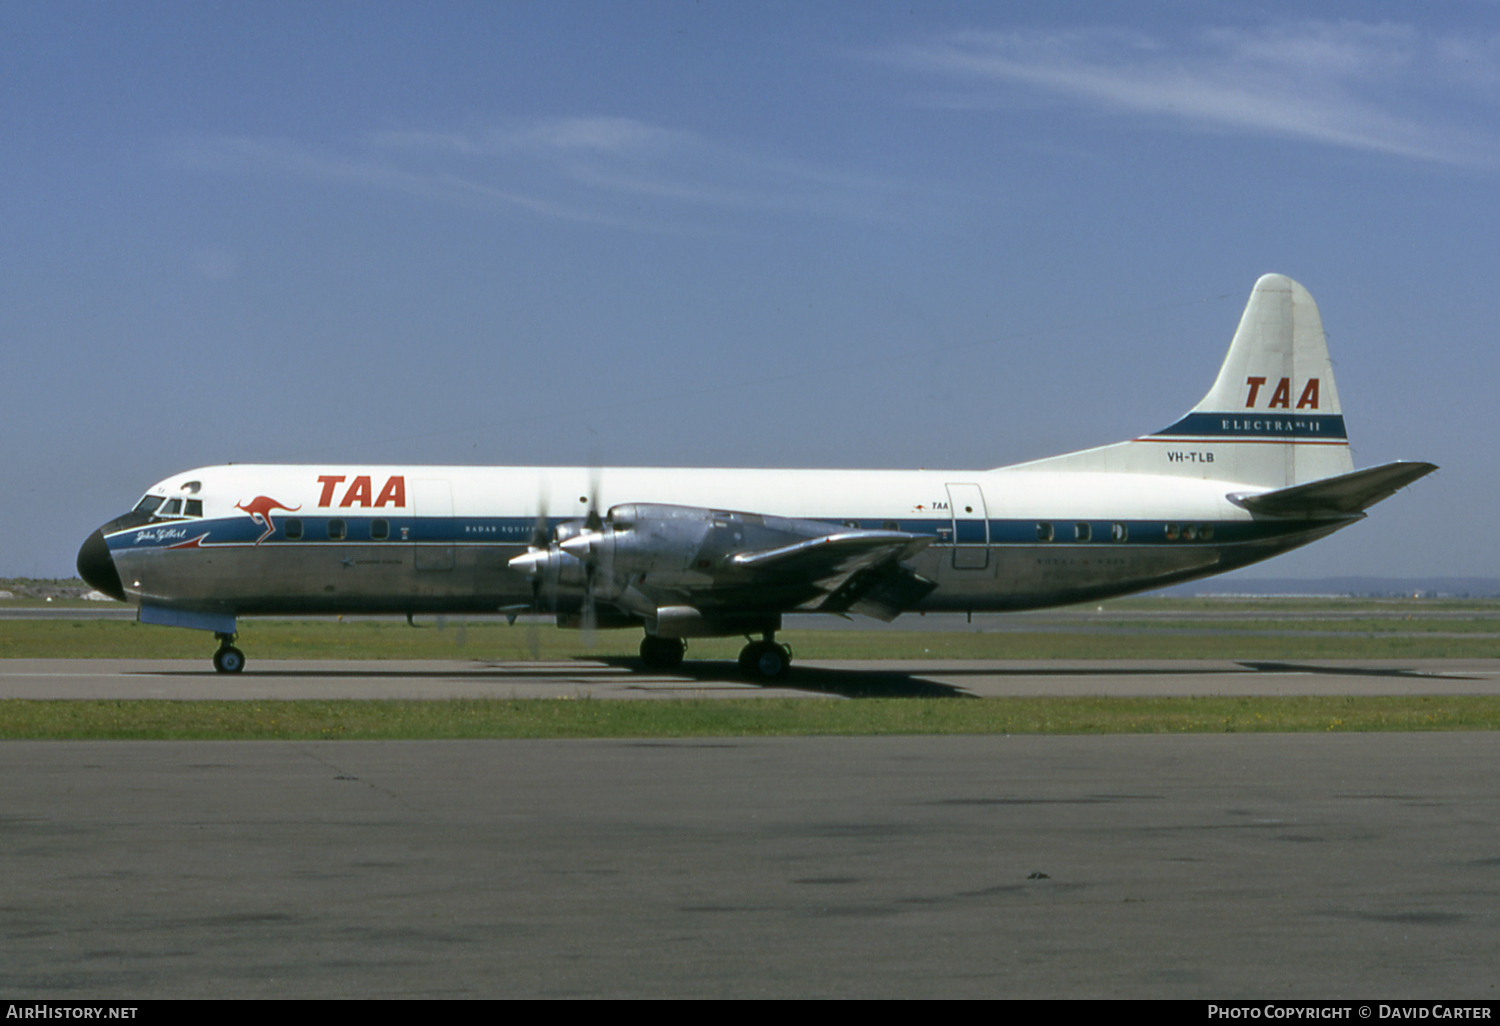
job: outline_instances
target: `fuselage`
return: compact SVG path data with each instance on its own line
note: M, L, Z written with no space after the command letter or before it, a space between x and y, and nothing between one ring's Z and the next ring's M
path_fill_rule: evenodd
M907 565L937 586L908 607L912 611L1016 610L1083 601L1157 587L1254 563L1328 534L1361 515L1318 520L1257 518L1227 497L1244 486L1206 478L1008 469L981 471L743 470L680 468L562 468L419 466L230 465L195 469L159 482L133 510L99 532L119 583L114 589L96 546L93 583L120 598L150 607L239 615L353 612L488 612L523 607L536 598L532 583L508 563L543 533L620 503L651 502L766 514L872 531L897 531L932 539ZM565 588L553 601L562 609L583 595Z

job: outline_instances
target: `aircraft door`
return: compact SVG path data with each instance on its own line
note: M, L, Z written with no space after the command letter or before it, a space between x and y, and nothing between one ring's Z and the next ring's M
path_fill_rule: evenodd
M418 570L452 570L454 566L454 549L452 531L453 504L450 481L437 479L414 480L413 504L415 520L413 566Z
M980 485L971 483L948 483L946 487L952 520L953 534L952 564L955 569L985 569L988 565L989 527L986 507Z

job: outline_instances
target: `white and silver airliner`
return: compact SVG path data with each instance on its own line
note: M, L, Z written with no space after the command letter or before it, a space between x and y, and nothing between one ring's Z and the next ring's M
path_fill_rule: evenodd
M790 651L774 639L787 612L857 613L888 621L908 611L1010 611L1096 600L1229 571L1309 543L1363 518L1368 507L1437 468L1427 462L1398 462L1355 472L1318 311L1308 291L1286 277L1268 274L1257 282L1218 376L1205 398L1168 428L1132 440L999 469L885 471L330 465L225 465L179 473L151 487L134 509L92 533L78 554L80 576L100 591L137 606L140 622L212 631L221 642L212 662L222 672L239 672L246 658L233 644L240 616L333 613L546 613L563 626L644 629L640 658L648 669L680 664L689 638L745 635L741 666L751 677L778 678L789 668Z

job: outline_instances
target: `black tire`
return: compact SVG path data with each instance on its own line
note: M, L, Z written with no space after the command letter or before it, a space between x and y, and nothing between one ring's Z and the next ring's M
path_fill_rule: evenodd
M739 664L742 670L753 679L764 680L773 680L785 677L789 671L791 661L790 650L783 646L770 642L763 641L749 643L742 651L739 657Z
M243 670L246 660L242 651L232 646L223 646L213 656L213 664L216 671L222 673L238 673Z
M682 639L653 637L648 635L641 643L640 654L643 663L647 669L660 670L674 669L682 663L686 646Z
M738 657L738 665L742 674L749 677L756 676L755 664L758 657L758 648L761 643L751 642L744 647Z

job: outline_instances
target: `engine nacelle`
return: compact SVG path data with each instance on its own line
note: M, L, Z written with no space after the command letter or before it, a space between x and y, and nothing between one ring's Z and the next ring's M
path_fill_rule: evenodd
M585 583L586 569L581 561L569 553L550 548L531 550L508 561L508 566L534 580L544 582L550 585L581 586Z
M725 614L705 613L691 606L661 606L655 616L646 618L646 626L649 633L662 638L700 638L773 633L781 629L781 614Z
M728 520L708 509L657 504L630 504L611 508L603 530L582 535L570 543L569 551L581 559L592 559L600 571L621 583L645 575L659 583L685 583L683 575L695 570L700 573L712 569L716 562L708 551L710 538L728 526Z

